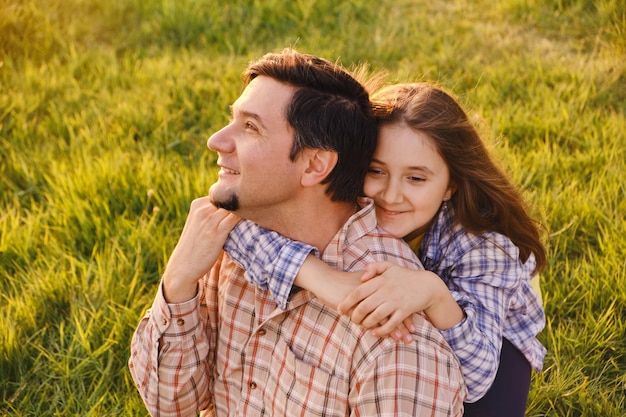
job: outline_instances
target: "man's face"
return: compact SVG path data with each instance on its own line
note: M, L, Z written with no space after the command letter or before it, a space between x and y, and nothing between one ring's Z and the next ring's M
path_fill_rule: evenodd
M295 88L265 76L259 76L251 81L231 108L232 118L231 122L209 138L207 146L218 153L219 179L210 189L209 195L215 205L237 212L241 216L252 219L274 210L282 204L292 198L300 179L297 162L293 162L288 158L294 139L294 132L285 119L285 110L295 91Z

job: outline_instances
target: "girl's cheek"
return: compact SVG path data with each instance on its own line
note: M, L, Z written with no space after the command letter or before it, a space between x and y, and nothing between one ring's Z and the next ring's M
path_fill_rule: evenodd
M366 178L364 183L364 187L363 191L366 196L372 198L376 195L379 189L382 188L381 184L378 184L382 181L376 181L370 178Z

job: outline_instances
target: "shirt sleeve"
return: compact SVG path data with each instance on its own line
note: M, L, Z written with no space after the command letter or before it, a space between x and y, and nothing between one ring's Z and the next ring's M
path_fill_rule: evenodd
M468 389L467 402L474 402L483 397L492 385L498 369L503 333L503 328L510 301L528 272L517 256L517 249L510 240L500 235L496 235L497 242L487 238L463 254L458 260L446 280L453 296L464 311L466 316L459 324L441 332L459 359Z
M209 342L205 325L201 319L204 308L199 304L203 294L198 294L194 299L180 304L168 304L163 296L161 283L152 307L148 310L136 329L131 342L131 356L129 360L129 369L136 386L150 414L154 416L196 416L199 410L206 408L210 399L209 390L209 379L207 358L209 350Z
M315 248L305 243L294 241L276 232L265 229L255 223L248 220L242 220L230 233L225 243L224 248L232 260L245 270L245 278L254 285L264 290L269 290L272 298L282 310L285 310L297 274L308 255L317 252Z

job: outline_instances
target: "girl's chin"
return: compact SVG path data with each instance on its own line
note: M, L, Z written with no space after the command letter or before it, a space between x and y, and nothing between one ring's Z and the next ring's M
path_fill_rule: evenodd
M393 226L395 225L386 224L383 222L379 222L379 226L384 230L393 236L397 238L403 238L406 234L410 232L411 231L406 231L400 230L396 227Z

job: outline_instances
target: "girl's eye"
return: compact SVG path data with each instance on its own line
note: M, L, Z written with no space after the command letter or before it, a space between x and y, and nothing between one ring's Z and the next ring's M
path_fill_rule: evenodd
M421 177L417 176L411 176L407 179L412 182L421 182L425 181L425 179Z
M369 168L368 171L369 174L377 175L381 175L383 174L382 170L374 168Z

